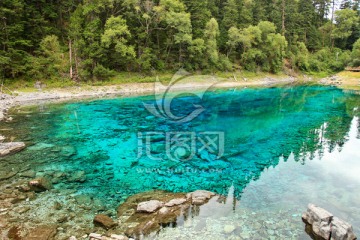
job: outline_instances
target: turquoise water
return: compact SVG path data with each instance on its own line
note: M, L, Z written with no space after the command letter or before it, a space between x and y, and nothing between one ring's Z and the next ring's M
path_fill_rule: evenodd
M24 141L31 146L18 154L6 157L0 164L1 169L20 168L27 164L40 175L49 175L54 181L54 187L60 191L71 189L77 194L85 194L104 199L114 208L132 194L153 189L161 189L176 192L187 192L199 189L205 189L227 196L230 188L234 199L240 203L230 211L218 212L215 219L228 216L226 221L244 213L245 209L254 215L271 215L276 223L276 214L287 215L295 222L287 228L303 229L300 215L310 201L329 209L353 224L356 231L360 235L360 195L357 191L360 187L360 150L360 94L351 91L345 92L336 88L319 86L297 86L280 88L216 90L206 93L202 101L194 97L185 96L175 99L171 106L174 113L183 116L195 109L194 104L201 104L206 110L189 123L174 123L168 120L155 117L144 108L143 103L150 103L154 101L152 96L122 98L40 106L20 109L13 114L14 122L0 124L0 133L17 141ZM166 154L166 140L165 134L184 132L198 135L204 132L224 133L224 153L217 159L218 153L205 149L189 160L179 159L175 161ZM145 135L150 132L159 132L151 144L151 159L144 151L139 155L139 133ZM74 181L55 176L58 172L75 175L84 170L85 179ZM192 147L199 150L201 142L197 139ZM203 230L188 228L195 232Z

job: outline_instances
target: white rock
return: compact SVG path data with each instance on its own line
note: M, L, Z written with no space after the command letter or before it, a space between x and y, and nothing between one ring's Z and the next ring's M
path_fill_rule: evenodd
M110 237L115 240L128 240L128 237L127 237L123 235L110 234L112 235Z
M192 203L198 205L203 204L209 199L216 194L209 191L201 190L197 190L197 191L187 194L187 198L191 198L192 199Z
M160 201L156 200L149 200L151 201L143 202L139 203L137 207L137 212L143 212L152 213L159 209L160 208L164 206L164 203Z
M68 239L71 240L76 240L78 239L74 236L72 236Z
M302 217L304 221L312 226L312 230L314 234L324 239L330 239L330 235L332 240L352 240L357 239L350 224L334 216L326 210L316 206L313 204L309 204L307 210Z
M102 239L102 235L100 234L94 233L92 233L89 235L89 239L92 240L101 240Z
M348 223L336 217L334 217L331 223L331 230L332 228L331 235L331 240L352 240L356 239L356 237L353 231L353 230L352 226Z
M228 234L231 233L236 229L235 226L231 225L225 225L223 231L224 229L224 232Z
M166 207L162 207L159 211L160 214L164 215L168 213L169 211L170 210Z
M166 207L170 207L180 205L186 202L188 200L185 198L180 198L176 199L173 199L166 203L165 205Z
M25 143L21 142L11 142L7 143L0 143L0 157L13 153L23 150L25 147Z

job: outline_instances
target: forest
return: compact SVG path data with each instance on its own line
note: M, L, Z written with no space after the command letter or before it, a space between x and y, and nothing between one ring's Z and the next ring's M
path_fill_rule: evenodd
M360 63L360 0L344 0L340 2L335 0L101 0L0 0L0 67L2 71L0 77L9 81L13 79L71 79L77 82L84 81L104 80L121 72L138 72L146 74L182 68L192 72L199 71L208 72L245 70L255 72L266 72L277 73L288 69L301 72L337 72L349 67L358 67Z

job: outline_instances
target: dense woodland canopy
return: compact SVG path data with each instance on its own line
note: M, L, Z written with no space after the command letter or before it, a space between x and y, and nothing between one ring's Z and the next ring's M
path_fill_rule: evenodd
M252 71L278 72L287 69L310 72L333 72L342 70L347 66L360 66L360 0L346 0L339 2L331 0L99 0L0 0L0 37L1 41L0 62L3 77L9 79L23 78L28 79L71 78L77 81L85 80L104 79L121 71L149 73L182 67L190 71L230 71L241 69Z

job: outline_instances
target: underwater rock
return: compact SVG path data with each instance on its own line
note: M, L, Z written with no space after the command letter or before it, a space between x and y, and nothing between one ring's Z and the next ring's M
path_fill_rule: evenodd
M65 146L63 147L62 147L61 151L61 155L67 157L69 157L75 155L77 152L75 148L76 147L70 146Z
M157 191L153 191L136 194L128 198L124 203L119 206L117 211L120 222L120 228L124 231L127 236L132 237L136 239L154 232L156 232L161 229L161 227L171 226L172 224L176 223L178 218L192 207L192 194L194 194L195 202L200 202L200 197L203 203L205 203L215 194L207 191L198 191L187 195L184 193L174 193L156 190ZM144 211L145 202L149 208ZM194 208L198 208L198 206L193 206Z
M209 191L201 190L197 190L197 191L189 193L186 195L188 199L191 199L192 203L193 204L197 205L201 205L207 202L211 197L215 195L216 194Z
M52 189L52 184L47 178L43 177L42 178L38 178L30 181L29 182L28 184L31 190L37 192L41 192L46 191Z
M47 226L48 225L42 225L44 226L40 226L36 227L30 231L29 235L24 239L29 240L49 240L53 239L57 232L57 228L55 225L51 225Z
M143 202L139 203L137 207L137 212L141 212L152 213L164 206L164 203L160 201L156 200L149 200L151 201Z
M224 230L225 233L230 234L231 233L236 229L235 226L231 225L225 225L223 230Z
M42 143L38 143L28 148L29 150L36 151L41 151L49 148L53 148L55 146L52 144Z
M302 216L303 221L307 224L306 229L309 235L326 240L330 239L333 240L353 240L357 238L354 233L351 225L344 221L334 216L329 212L324 209L317 206L313 204L309 204L306 212Z
M14 226L10 228L8 232L8 234L7 234L9 239L17 240L21 240L22 239L21 234L21 228L17 226Z
M113 221L113 219L103 214L99 214L97 215L96 215L93 221L94 225L101 227L107 230L108 230L116 226L117 224L117 223Z
M33 170L30 170L20 173L20 176L23 177L30 178L34 178L36 176L36 172Z
M77 203L77 204L82 205L90 205L92 204L92 200L90 196L82 194L78 195L77 195L74 197Z
M86 181L86 176L84 171L77 171L75 172L69 176L68 181L71 182L80 182L82 183Z
M0 171L0 181L8 179L16 175L18 173L15 171Z
M110 237L103 236L100 234L95 233L91 233L89 236L89 239L92 240L129 240L129 238L123 235L111 234ZM69 240L71 240L70 238Z
M111 239L116 240L128 240L129 238L123 235L111 234L110 237Z
M6 155L18 152L22 150L26 147L24 142L10 142L8 143L0 143L0 157L6 156Z

